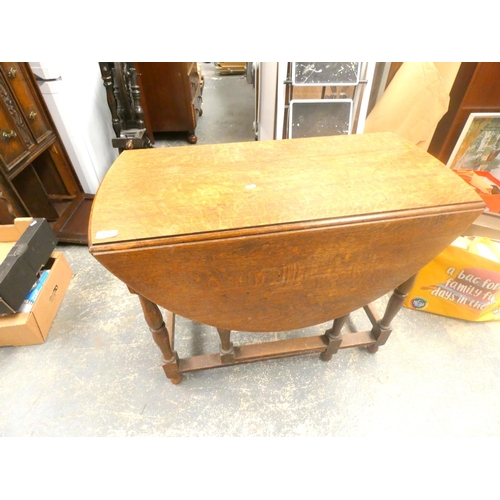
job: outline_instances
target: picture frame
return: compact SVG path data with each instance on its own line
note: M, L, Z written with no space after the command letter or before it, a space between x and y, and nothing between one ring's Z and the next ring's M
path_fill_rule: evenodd
M454 170L463 170L486 171L490 172L494 177L500 180L500 113L471 113L468 118L446 165Z
M485 212L492 215L500 216L500 113L471 113L468 118L446 165L453 170L477 191L487 205Z

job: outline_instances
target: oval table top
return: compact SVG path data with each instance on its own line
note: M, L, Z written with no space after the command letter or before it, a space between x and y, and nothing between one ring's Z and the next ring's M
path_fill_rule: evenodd
M358 135L161 148L124 151L108 171L95 197L89 229L90 246L108 243L115 243L193 235L202 238L209 233L232 230L249 230L260 227L426 208L482 202L479 196L456 175L431 155L391 132Z

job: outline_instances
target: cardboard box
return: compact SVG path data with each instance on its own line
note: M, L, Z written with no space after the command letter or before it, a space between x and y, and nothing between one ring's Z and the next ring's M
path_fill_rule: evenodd
M13 225L0 225L0 315L16 313L35 282L40 269L46 263L57 244L57 238L46 220L42 218L16 218Z
M66 259L61 252L53 252L45 267L49 269L49 273L30 312L7 315L0 317L0 346L18 346L44 343L61 304L72 277L72 272Z

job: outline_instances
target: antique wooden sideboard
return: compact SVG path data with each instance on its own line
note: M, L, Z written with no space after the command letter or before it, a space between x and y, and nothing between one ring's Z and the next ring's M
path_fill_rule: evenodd
M0 195L4 200L4 206L0 211L0 223L10 223L13 217L41 217L50 222L59 240L65 242L87 244L87 229L93 195L86 194L83 190L48 110L35 78L28 63L12 62L0 62Z
M341 348L364 346L374 353L389 337L392 322L412 284L414 275L465 230L484 209L484 203L468 185L431 155L391 133L296 139L124 151L106 174L94 201L89 229L89 250L95 258L139 296L145 319L163 355L164 372L173 383L179 383L186 372L299 354L317 352L326 361ZM180 358L173 347L175 314L216 328L220 337L220 352ZM334 319L333 325L324 335L237 346L231 341L231 331L258 332L290 331L322 323ZM374 328L368 331L342 334L341 329L349 313L363 307ZM395 289L381 318L371 302ZM158 305L170 312L166 326Z

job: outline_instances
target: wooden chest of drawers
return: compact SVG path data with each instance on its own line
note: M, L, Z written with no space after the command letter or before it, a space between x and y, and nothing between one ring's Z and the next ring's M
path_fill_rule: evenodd
M145 106L144 111L146 122L150 124L152 132L188 132L188 142L195 144L197 140L195 133L198 118L202 115L202 92L203 82L196 62L136 62L135 65L139 74L141 89Z

